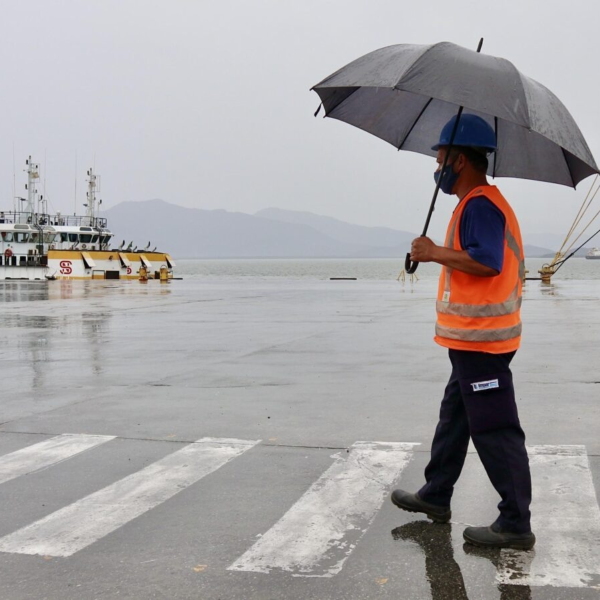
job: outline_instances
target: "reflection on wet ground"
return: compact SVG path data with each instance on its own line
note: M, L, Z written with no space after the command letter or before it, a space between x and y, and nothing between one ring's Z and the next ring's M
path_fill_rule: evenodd
M96 390L115 382L115 369L120 377L130 370L125 346L131 348L132 343L140 342L139 352L153 339L153 333L163 321L163 316L144 319L149 312L170 310L164 304L172 295L172 286L154 282L150 285L141 285L136 281L109 282L99 281L72 281L66 280L48 282L0 281L0 303L4 303L4 309L0 314L0 357L20 370L19 377L12 380L10 385L21 392L47 390L55 387L93 385ZM142 335L147 332L144 341L128 329L134 320L137 324L137 331ZM112 375L105 377L108 369L112 369Z
M452 526L448 524L434 524L420 520L408 523L393 530L392 535L395 540L411 541L419 545L425 556L426 575L430 586L433 600L468 600L463 578L459 566L455 560L451 536Z
M37 281L2 281L0 287L0 302L4 302L43 301L49 299L49 284L45 281L35 282Z
M560 295L557 290L555 285L552 283L547 283L541 282L540 285L540 291L542 295L547 296L556 296Z
M0 320L3 327L11 328L15 327L20 328L47 329L57 328L60 324L59 319L55 317L40 315L31 315L5 314L0 316Z
M71 299L88 299L92 297L102 297L110 290L110 294L127 295L134 294L139 297L158 294L162 296L171 294L170 285L162 285L157 282L147 283L143 287L136 281L107 282L103 281L73 281L69 280L51 281L13 281L1 280L0 285L0 302L4 303L66 300Z
M452 525L431 523L423 520L418 520L406 524L391 531L393 539L417 543L424 555L426 574L433 600L469 600L460 568L454 557L454 550L452 542ZM531 591L529 586L499 584L500 600L531 600ZM497 568L500 563L501 550L496 549L485 549L476 547L470 544L464 544L463 549L466 554L487 559Z
M464 552L468 555L477 557L489 560L497 569L506 565L511 560L507 560L506 552L498 549L491 549L481 548L465 543L463 547ZM526 585L498 584L501 600L531 600L532 596L530 587ZM515 550L510 550L510 554L519 558L525 557L528 560L518 560L511 564L512 570L517 578L519 575L519 569L530 563L535 555L534 550L528 552ZM521 575L527 575L524 571Z

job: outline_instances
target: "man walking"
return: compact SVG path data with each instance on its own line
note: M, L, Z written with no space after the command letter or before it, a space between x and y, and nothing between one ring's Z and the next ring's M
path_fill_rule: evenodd
M444 193L457 195L459 202L450 221L444 246L438 246L426 236L412 241L411 260L421 262L436 262L442 265L436 308L437 318L435 342L448 349L452 370L442 402L429 463L425 470L426 483L415 495L398 489L393 492L392 501L397 507L412 512L422 512L436 522L448 522L451 517L451 497L465 460L470 437L487 473L501 500L498 506L500 515L490 527L467 527L463 534L466 541L479 546L505 548L530 549L536 542L530 526L531 481L524 433L520 426L509 364L519 347L521 332L520 310L524 263L523 247L518 222L509 204L496 187L487 183L488 154L496 151L495 133L486 121L476 115L462 114L446 166L441 172L456 120L456 116L445 125L436 146L438 167L435 177Z

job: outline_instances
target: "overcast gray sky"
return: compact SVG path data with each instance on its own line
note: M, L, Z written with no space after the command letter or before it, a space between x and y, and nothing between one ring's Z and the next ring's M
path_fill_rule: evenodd
M102 195L106 208L125 200L161 199L188 207L253 212L270 206L314 212L365 225L380 225L420 232L433 189L433 159L396 150L382 141L341 122L313 117L319 97L308 89L336 69L373 49L392 44L449 41L475 49L480 37L485 37L484 52L510 59L522 72L546 85L565 103L581 128L596 159L600 160L600 112L598 108L599 4L591 0L501 0L360 1L356 0L247 1L151 0L2 0L0 59L2 75L0 157L0 195L3 207L13 206L13 143L15 148L17 195L24 195L23 162L29 153L40 163L52 209L73 212L76 155L78 166L78 207L83 201L86 168L94 164L102 176ZM496 181L517 210L524 232L566 232L592 180L584 180L578 189L500 178ZM453 201L446 196L433 218L431 235L442 237Z

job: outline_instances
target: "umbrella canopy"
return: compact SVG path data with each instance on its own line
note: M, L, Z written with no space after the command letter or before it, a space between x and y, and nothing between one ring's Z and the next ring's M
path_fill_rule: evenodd
M463 106L466 112L481 116L495 129L499 150L490 158L489 175L537 180L575 187L582 179L600 171L579 128L562 102L543 85L523 75L507 60L479 53L448 42L433 45L400 44L376 50L354 61L328 77L312 88L320 96L326 116L346 122L385 140L400 150L408 150L431 156L437 155L431 148L438 140L443 126Z

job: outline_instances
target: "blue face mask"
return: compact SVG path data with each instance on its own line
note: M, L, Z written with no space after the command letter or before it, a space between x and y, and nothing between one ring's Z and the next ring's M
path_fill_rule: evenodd
M452 190L459 176L459 173L455 173L452 168L452 164L448 164L442 171L438 171L434 172L434 178L436 186L441 177L440 190L446 194L452 194Z

